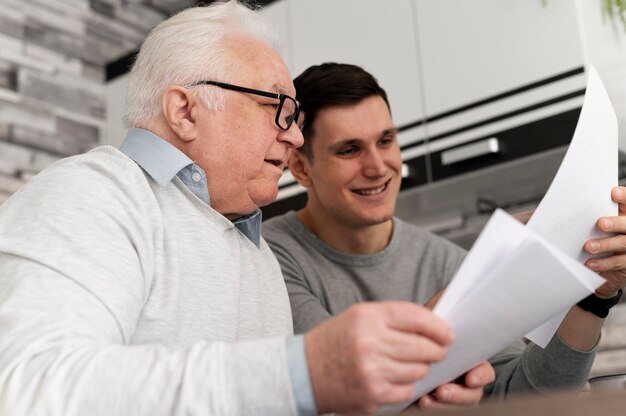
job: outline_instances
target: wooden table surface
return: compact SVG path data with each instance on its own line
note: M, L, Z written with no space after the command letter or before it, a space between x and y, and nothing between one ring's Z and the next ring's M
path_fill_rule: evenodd
M469 408L431 412L426 414L438 414L444 416L563 416L598 416L617 415L626 416L626 390L615 390L613 391L591 392L584 392L577 395L564 395L556 397L539 397L535 396L511 399L505 402L493 403L488 403L478 406ZM412 409L403 413L403 415L418 416L424 416L426 413Z

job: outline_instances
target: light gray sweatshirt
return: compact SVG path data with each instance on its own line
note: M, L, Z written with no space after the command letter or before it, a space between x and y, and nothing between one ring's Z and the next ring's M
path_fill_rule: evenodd
M423 304L446 286L458 268L465 254L464 250L437 236L395 218L392 239L385 249L372 255L351 255L337 252L305 227L293 211L282 216L273 218L263 223L263 234L275 253L281 265L289 293L296 333L305 332L318 323L339 313L356 302L389 299L411 301ZM555 391L580 389L586 383L596 351L581 352L568 347L556 334L544 350L532 343L526 345L521 339L490 360L496 371L496 381L485 388L485 398L501 398L514 394L537 392L547 394Z

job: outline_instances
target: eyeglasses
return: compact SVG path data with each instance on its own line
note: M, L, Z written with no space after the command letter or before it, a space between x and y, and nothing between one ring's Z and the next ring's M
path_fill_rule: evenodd
M192 83L189 87L201 85L213 85L225 89L272 98L280 100L276 112L275 123L282 130L287 131L295 121L299 129L302 130L305 118L305 113L301 111L300 104L293 98L287 95L258 90L220 82L206 80L203 80Z

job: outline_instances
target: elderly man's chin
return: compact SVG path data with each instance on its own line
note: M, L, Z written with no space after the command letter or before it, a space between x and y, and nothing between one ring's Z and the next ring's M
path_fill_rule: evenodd
M265 179L253 184L249 187L249 193L250 198L257 207L262 207L270 204L275 201L278 195L278 180L269 179Z

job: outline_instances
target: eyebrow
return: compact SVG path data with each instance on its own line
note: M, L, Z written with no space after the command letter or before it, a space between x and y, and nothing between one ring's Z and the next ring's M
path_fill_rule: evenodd
M278 83L276 83L272 85L272 91L275 91L280 94L287 95L287 88Z
M389 128L382 131L381 138L387 136L391 134L397 134L398 132L398 128L396 127L391 127L393 128Z
M328 149L334 151L344 146L357 145L365 140L358 138L350 138L348 139L342 140L329 146ZM396 134L398 130L395 126L384 130L379 134L379 139L387 136L391 134Z
M332 144L327 148L331 151L335 151L342 147L347 146L354 145L359 143L363 141L364 140L353 138L355 139L346 139L339 142Z

